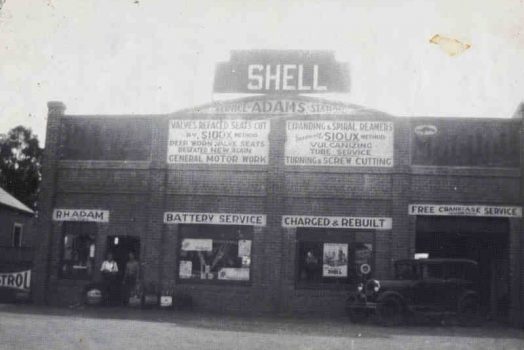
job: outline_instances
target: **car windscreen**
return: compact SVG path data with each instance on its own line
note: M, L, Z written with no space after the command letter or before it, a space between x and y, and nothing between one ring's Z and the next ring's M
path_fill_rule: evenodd
M402 280L412 280L417 279L417 274L416 265L411 263L405 262L399 262L395 264L395 279Z
M432 264L433 263L427 263L429 264L424 264L421 266L422 270L422 275L423 279L443 279L444 277L444 266L445 265L436 263Z

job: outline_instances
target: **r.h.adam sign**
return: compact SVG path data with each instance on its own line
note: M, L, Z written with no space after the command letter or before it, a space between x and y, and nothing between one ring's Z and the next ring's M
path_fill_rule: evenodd
M261 93L284 94L349 92L349 77L347 65L336 61L333 52L327 51L282 50L254 50L252 51L232 51L230 62L217 63L213 92L218 93Z

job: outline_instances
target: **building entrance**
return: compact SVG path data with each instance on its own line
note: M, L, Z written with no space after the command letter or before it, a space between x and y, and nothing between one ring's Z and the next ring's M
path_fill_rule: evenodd
M477 261L479 269L479 282L478 286L481 300L480 301L484 312L494 317L504 317L508 314L510 289L509 282L509 220L501 218L442 217L418 216L416 226L416 253L428 253L430 258L464 258Z
M117 278L120 283L123 278L125 271L126 265L129 259L129 253L133 253L138 261L139 260L140 248L140 240L138 237L124 236L107 236L107 252L111 252L116 263L117 263L119 272Z

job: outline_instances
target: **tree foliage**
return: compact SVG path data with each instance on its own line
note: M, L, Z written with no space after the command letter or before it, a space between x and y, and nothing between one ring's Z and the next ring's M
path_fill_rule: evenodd
M43 150L39 145L39 140L32 130L23 126L17 126L9 131L7 135L0 137L0 186L29 207L35 209L39 190L39 186L41 178L41 162Z

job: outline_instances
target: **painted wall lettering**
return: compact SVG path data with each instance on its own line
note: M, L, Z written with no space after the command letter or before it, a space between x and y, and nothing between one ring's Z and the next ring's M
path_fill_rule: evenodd
M268 164L268 156L269 144L268 137L270 126L269 120L213 119L200 120L190 119L180 120L176 119L169 122L169 134L167 163L172 164L222 164L263 165Z
M288 228L297 227L307 227L330 228L355 228L362 229L385 230L390 230L392 227L392 218L386 217L356 217L334 216L297 216L290 215L282 217L282 227Z
M303 166L339 166L362 167L393 167L393 123L386 121L316 121L292 120L286 122L287 136L285 150L285 164Z
M54 209L53 214L53 221L77 221L100 222L109 222L109 210L81 209Z
M442 204L410 204L408 212L409 215L438 216L467 216L490 217L497 217L520 218L522 217L522 207L510 206L497 206L475 205Z
M186 212L164 212L164 223L169 224L201 224L224 225L237 225L260 226L266 226L266 215L256 214L221 213L208 213Z

